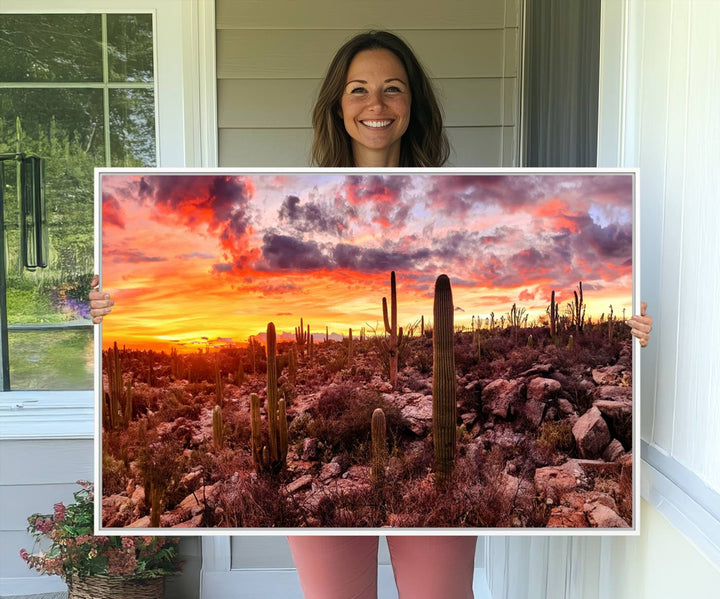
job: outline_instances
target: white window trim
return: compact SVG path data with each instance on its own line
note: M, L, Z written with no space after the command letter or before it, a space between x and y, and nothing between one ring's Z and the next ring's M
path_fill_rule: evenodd
M21 3L7 0L0 0L0 13L115 13L152 12L154 16L155 38L156 122L158 141L158 167L217 167L217 135L215 45L215 5L213 0L129 0L96 0L80 3L76 0L25 0ZM0 392L0 438L31 439L93 438L93 391L58 392L37 390Z

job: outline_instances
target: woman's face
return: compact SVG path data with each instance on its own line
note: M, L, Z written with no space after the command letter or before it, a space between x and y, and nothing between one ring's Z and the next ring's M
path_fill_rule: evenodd
M399 166L401 138L410 123L411 96L408 78L402 63L391 50L373 49L359 52L350 63L340 104L345 128L351 138L355 166Z

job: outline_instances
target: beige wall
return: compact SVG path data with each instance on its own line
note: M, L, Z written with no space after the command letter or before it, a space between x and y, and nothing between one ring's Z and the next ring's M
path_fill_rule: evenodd
M311 137L310 115L320 82L335 51L357 32L373 28L394 30L410 43L436 83L445 114L445 122L452 149L450 166L515 166L517 149L518 89L520 57L520 0L449 0L443 3L427 0L368 1L336 0L259 2L247 0L218 0L216 6L219 165L231 167L254 166L308 166Z
M644 499L641 503L641 536L631 538L615 538L610 541L611 566L606 596L615 599L654 599L688 597L707 598L720 596L720 569L703 556L694 545L672 526L664 516Z

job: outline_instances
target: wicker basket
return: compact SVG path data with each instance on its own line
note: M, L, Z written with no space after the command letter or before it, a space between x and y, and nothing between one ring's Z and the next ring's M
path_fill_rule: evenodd
M145 579L126 578L121 576L92 576L84 578L77 578L68 584L68 599L164 599L164 577Z

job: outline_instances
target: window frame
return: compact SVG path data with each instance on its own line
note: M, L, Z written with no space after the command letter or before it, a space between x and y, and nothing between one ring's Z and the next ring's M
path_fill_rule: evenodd
M0 14L143 13L153 14L154 48L154 68L157 165L161 167L217 166L217 137L215 51L215 3L202 0L186 0L179 4L176 0L94 0L79 8L77 0L26 0L22 4L0 0ZM92 438L94 427L94 391L59 391L25 390L0 392L0 439L31 439ZM95 246L95 270L100 271L100 250ZM100 343L100 329L95 327L95 344ZM99 372L95 368L95 388L98 388Z

